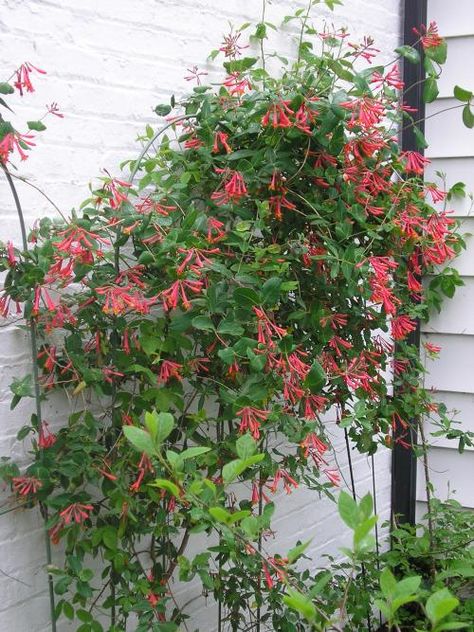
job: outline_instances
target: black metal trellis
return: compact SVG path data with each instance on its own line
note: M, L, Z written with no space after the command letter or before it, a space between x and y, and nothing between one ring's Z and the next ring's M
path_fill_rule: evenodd
M405 440L412 446L416 445L417 439L416 420L411 420L406 437L406 431L400 428L395 431L392 461L392 516L397 518L398 522L414 524L416 508L416 488L417 460L413 449L408 449L395 441L402 432ZM403 78L407 88L403 96L406 104L417 109L418 127L423 134L424 126L425 109L422 95L425 72L422 62L418 64L404 63ZM427 22L427 0L404 0L404 10L403 25L404 43L414 45L417 37L413 32L414 27L418 28ZM413 126L406 126L402 129L401 138L402 149L410 151L416 150L422 153L417 145ZM416 330L409 335L407 342L420 348L420 324L418 320ZM395 390L394 397L398 396Z

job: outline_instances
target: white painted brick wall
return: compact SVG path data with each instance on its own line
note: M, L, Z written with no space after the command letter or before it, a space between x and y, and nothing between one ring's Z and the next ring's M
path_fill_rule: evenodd
M11 100L20 121L36 118L46 103L57 101L65 115L63 120L50 118L46 132L38 138L37 146L28 161L20 165L20 173L44 189L65 213L88 195L88 182L104 168L117 175L119 162L136 155L135 138L147 123L156 126L157 120L152 110L157 103L167 102L173 92L179 96L189 87L183 78L188 68L195 64L206 70L206 57L227 30L229 20L238 25L246 21L258 22L261 7L260 0L141 0L137 2L112 0L0 0L0 65L2 79L8 77L13 69L26 60L48 71L47 77L35 77L36 93ZM45 590L44 547L40 521L35 513L20 512L0 515L0 630L15 632L42 632L48 630L48 604ZM324 563L320 556L328 547L333 553L343 544L346 534L336 518L333 504L298 492L284 503L278 514L278 548L290 547L296 539L314 537L311 551L318 565ZM19 458L29 449L15 442L15 433L30 416L29 404L20 405L13 413L9 411L9 385L14 374L20 376L28 372L28 356L24 334L11 326L0 328L0 455L10 453ZM374 36L386 63L394 57L389 52L400 43L401 0L345 0L345 5L332 14L321 9L320 14L341 25L347 24L354 39L369 33ZM1 240L12 239L19 244L19 232L14 208L5 183L0 181ZM379 513L385 519L388 514L390 495L390 453L376 454ZM45 199L27 185L18 185L29 226L37 218L51 212ZM273 0L268 8L267 19L279 25L282 17L305 3L294 0ZM370 465L365 457L358 457L355 463L359 494L367 491L371 486ZM197 602L193 628L201 624L201 631L213 629L205 601ZM339 439L337 449L344 476L348 478L343 446ZM10 579L5 573L25 583Z

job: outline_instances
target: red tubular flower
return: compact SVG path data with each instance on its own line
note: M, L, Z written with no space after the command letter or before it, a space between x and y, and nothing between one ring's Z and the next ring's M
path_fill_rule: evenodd
M228 90L231 96L240 96L244 94L247 90L251 90L252 87L248 79L243 76L238 72L233 72L224 80L223 84Z
M439 189L435 184L431 183L425 183L425 191L430 194L432 199L433 203L436 203L442 201L446 198L447 192Z
M35 71L41 74L46 74L46 71L40 69L35 66L29 62L25 62L20 66L16 72L16 79L14 85L19 91L22 97L25 89L27 93L28 92L34 92L34 88L30 78L30 74Z
M274 585L273 579L272 578L267 565L265 562L262 562L262 568L264 575L266 585L268 589L272 589Z
M257 317L258 321L258 342L272 348L275 344L272 340L273 335L275 335L280 339L287 335L287 330L275 324L268 316L263 309L254 306L253 310Z
M0 296L0 315L5 318L11 314L11 307L13 302L16 307L16 315L22 314L22 309L20 303L17 301L13 301L9 295L3 290Z
M342 349L348 350L354 346L349 342L336 335L331 338L328 344L334 351L337 357L342 357L343 353Z
M327 468L323 470L325 475L332 484L336 487L340 485L340 481L341 479L339 471L335 469Z
M293 124L288 117L288 114L293 117L295 113L294 113L289 106L289 101L280 100L280 102L272 105L262 119L262 126L271 126L274 128L288 128L293 126Z
M138 465L138 472L139 470L138 476L134 483L130 487L130 491L135 492L139 491L144 477L147 472L153 473L154 471L151 461L147 455L144 452L141 457L140 461Z
M12 478L13 488L15 492L22 496L27 496L31 494L35 494L42 486L42 482L35 477L31 476L21 476Z
M420 294L423 290L423 286L420 282L411 271L408 271L407 276L407 283L409 290L416 294Z
M400 340L405 338L408 334L416 329L416 323L406 315L401 315L392 319L391 324L391 331L392 335L395 340Z
M378 72L374 72L370 82L377 87L381 87L385 85L392 87L398 90L403 90L404 86L404 83L401 77L399 66L396 63L391 69L385 76Z
M426 25L421 25L420 29L414 28L413 27L413 31L421 40L422 45L424 49L435 48L441 45L445 41L438 33L438 27L436 21L431 21L427 29Z
M71 504L67 508L60 512L59 517L63 519L65 526L72 523L81 524L90 517L90 513L93 509L93 505L89 504L84 504L76 502Z
M188 67L187 71L191 74L183 78L187 81L191 81L196 80L197 84L197 85L201 85L201 81L200 77L208 75L209 74L205 71L201 71L197 68L199 67L195 65L190 69Z
M298 488L298 484L296 480L290 476L286 470L278 468L275 474L272 483L267 485L268 489L273 493L276 493L280 480L284 481L283 482L284 489L287 494L291 494L294 490L294 489Z
M43 449L51 447L55 444L57 439L56 435L49 430L49 424L44 420L41 424L39 431L38 446Z
M303 102L299 108L296 112L295 117L295 126L302 131L308 134L312 134L310 126L313 124L319 113L311 108L306 102ZM316 98L311 100L318 100Z
M224 223L216 219L217 218L209 217L207 224L207 241L210 243L216 243L227 237L224 229Z
M93 242L96 242L106 245L110 245L110 240L106 238L101 237L96 233L91 232L79 227L73 225L63 231L58 233L57 236L63 238L60 242L55 244L56 250L75 256L82 256L83 253L87 253L90 250L96 250L98 245Z
M59 118L64 118L64 114L60 113L58 104L56 102L52 102L50 105L46 105L47 110L48 114L51 114Z
M189 299L186 294L186 290L189 290L194 293L197 294L201 292L204 286L202 281L187 279L185 280L178 280L171 285L168 289L161 292L160 295L163 301L163 306L166 311L177 308L180 301L181 301L182 305L185 310L189 310L192 306Z
M266 421L271 411L258 409L253 407L247 406L236 412L236 415L242 419L239 428L239 432L243 433L249 431L256 440L260 438L260 426L261 422Z
M311 420L317 418L317 413L323 412L328 402L328 398L323 396L315 395L310 395L305 398L304 403L304 417Z
M362 97L352 101L341 103L340 106L352 111L352 115L347 127L353 127L358 125L364 128L370 128L381 122L385 114L385 107L379 100L369 97Z
M227 194L229 200L237 202L241 198L247 196L247 190L243 176L237 171L234 171L231 176L229 180L225 183L224 187Z
M219 131L215 133L214 138L214 142L212 150L212 153L218 153L222 147L227 153L231 153L232 150L228 143L228 134L224 132Z
M159 382L163 383L167 383L170 379L174 378L180 381L183 379L181 372L183 367L182 364L167 360L164 360L161 364L158 379Z
M131 183L126 182L115 178L110 178L104 185L104 190L110 195L108 196L110 207L113 209L118 209L124 201L128 201L128 193L122 189L126 190L132 186Z
M281 221L282 219L282 209L285 208L291 210L296 210L296 205L288 200L283 193L283 195L273 196L269 198L269 208L276 220Z
M439 346L432 344L433 343L424 342L423 345L427 352L432 355L438 355L442 348Z
M184 146L187 149L198 149L203 146L204 146L204 142L200 139L194 134L190 138L185 141Z
M219 248L207 249L192 248L188 249L184 248L178 248L178 253L185 255L184 259L178 267L176 272L181 275L189 265L189 270L200 276L204 267L212 265L212 260L207 257L206 255L220 253Z
M25 146L30 147L36 146L31 140L35 137L31 134L21 134L15 131L5 135L0 142L0 162L6 165L10 153L16 149L22 161L26 160L29 156L24 152Z
M101 296L105 296L105 302L102 311L106 314L111 314L116 316L125 314L129 310L142 314L149 314L152 306L156 304L158 298L154 297L148 299L144 297L142 292L133 288L130 284L124 287L110 285L96 288L96 293Z
M327 443L325 443L314 433L309 433L301 443L300 445L303 451L305 458L307 458L311 450L315 450L319 455L323 455L328 449Z
M242 47L238 42L241 36L241 32L234 33L232 32L227 35L223 37L223 41L219 50L224 53L225 57L234 58L241 55L240 51L248 47L248 45Z
M367 61L367 62L372 63L372 59L381 51L372 46L374 42L373 38L369 36L364 36L363 40L360 44L352 43L347 44L356 51L354 55L354 59L361 57Z
M422 156L419 152L413 151L406 151L401 153L401 157L405 159L405 164L404 168L405 172L409 173L413 173L419 175L423 175L425 166L431 162L430 160Z
M138 213L143 214L155 213L162 216L168 216L170 212L176 210L176 206L164 205L161 201L157 201L153 199L151 194L146 197L147 198L142 199L139 203L135 205L135 208Z
M320 321L323 327L325 327L329 324L332 329L336 331L339 328L347 325L348 318L347 314L338 313L334 313L320 318Z
M230 202L238 202L243 197L247 196L247 190L244 179L241 173L237 171L224 170L220 169L215 169L219 173L224 173L224 179L218 189L211 194L211 198L215 203L216 205L221 206Z

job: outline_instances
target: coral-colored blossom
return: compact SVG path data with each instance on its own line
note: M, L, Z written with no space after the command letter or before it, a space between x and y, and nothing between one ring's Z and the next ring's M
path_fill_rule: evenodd
M73 503L60 512L59 516L63 519L65 526L72 523L81 524L90 517L90 513L93 509L93 505L76 502L77 503Z
M423 48L426 49L439 47L445 40L439 35L438 30L438 26L435 21L431 21L428 27L421 25L420 29L413 28L413 32L420 38Z
M181 372L183 367L182 364L177 363L169 360L164 360L160 366L160 370L158 378L158 381L162 383L167 383L170 379L174 378L180 381L183 379Z
M219 188L211 194L211 199L219 206L232 202L236 203L237 202L248 194L244 178L240 172L228 170L216 169L217 173L224 173L224 177L223 182Z
M17 88L22 97L24 93L24 89L27 92L34 92L34 88L30 78L30 74L35 71L41 74L46 74L46 71L38 68L29 62L24 62L16 71L16 79L14 83L15 88Z
M401 315L392 319L391 324L391 333L395 340L400 340L405 338L410 332L415 331L416 327L416 322L411 319L405 315Z
M286 128L294 126L287 115L294 116L294 113L289 106L289 101L280 100L278 103L272 105L262 119L262 126L270 126L274 128Z
M51 447L55 444L57 439L56 435L49 430L49 425L45 420L41 424L39 431L38 446L43 449Z
M405 162L404 168L407 173L413 173L418 175L422 175L424 171L425 166L431 162L430 160L426 158L416 151L404 151L401 155Z
M237 411L236 415L241 418L239 429L239 432L243 433L249 431L252 435L254 439L259 439L260 435L260 428L261 422L266 421L271 411L258 409L254 407L248 406Z
M189 279L184 280L177 280L166 290L162 291L160 295L163 301L163 306L166 311L177 308L180 302L185 310L189 310L192 306L190 300L185 292L188 290L198 295L202 290L204 286L203 282L201 281Z
M15 492L22 496L26 496L30 494L35 494L42 486L42 482L34 476L21 476L12 478L13 488Z

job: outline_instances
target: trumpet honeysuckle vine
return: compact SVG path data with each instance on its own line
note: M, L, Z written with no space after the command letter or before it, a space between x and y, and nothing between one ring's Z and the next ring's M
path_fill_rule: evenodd
M311 4L286 20L300 29L295 63L284 60L280 76L271 76L266 69L264 44L271 24L262 19L247 43L244 28L230 33L211 57L222 57L225 72L217 88L205 84L205 73L194 67L186 79L197 82L189 96L155 108L167 121L165 133L146 128L142 157L125 163L133 175L103 176L79 210L66 218L40 219L29 233L27 249L4 244L0 264L6 275L0 306L3 317L25 317L35 332L38 379L17 378L12 385L13 406L39 389L40 401L57 391L67 391L75 409L58 429L36 412L18 434L19 440L31 442L31 461L24 472L7 460L2 473L22 506L40 505L52 544L64 543L64 565L50 568L57 597L55 617L79 618L81 632L106 630L162 630L195 629L173 596L173 581L200 578L204 589L219 601L219 627L234 630L360 629L371 610L348 615L345 624L337 623L347 598L347 588L333 585L331 601L318 597L314 578L294 564L306 551L301 543L288 553L270 554L271 518L280 492L291 493L300 486L332 496L341 480L324 421L330 411L357 450L371 454L399 442L409 449L410 423L431 416L444 432L469 443L470 435L454 429L447 413L421 385L424 366L407 338L421 320L462 282L449 264L464 245L446 202L454 193L422 179L427 159L417 151L401 151L397 134L401 126L415 126L422 151L424 140L413 111L402 103L401 61L419 64L421 44L426 69L425 100L432 101L446 48L434 24L420 28L417 47L402 46L389 66L376 65L377 50L371 37L356 43L348 32L309 22ZM12 160L26 159L44 123L30 120L27 133L0 119L0 162L14 190ZM0 89L3 95L31 93L34 73L44 73L27 62ZM368 499L359 509L350 507L363 526L354 541L360 553L374 523ZM470 123L471 92L457 88L466 124ZM197 532L213 535L198 552L188 546ZM257 42L262 56L245 56ZM54 102L47 115L63 116ZM420 277L437 273L424 288ZM427 343L426 351L435 356L440 349Z

